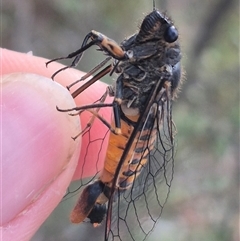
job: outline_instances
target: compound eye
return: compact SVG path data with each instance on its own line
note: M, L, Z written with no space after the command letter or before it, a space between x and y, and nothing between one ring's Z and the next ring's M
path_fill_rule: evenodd
M164 34L164 38L166 42L171 43L177 40L178 36L178 32L176 28L172 25L173 26L170 26L166 29Z

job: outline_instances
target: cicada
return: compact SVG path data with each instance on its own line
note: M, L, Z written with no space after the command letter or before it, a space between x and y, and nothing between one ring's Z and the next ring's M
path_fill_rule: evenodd
M105 224L105 235L104 240L122 240L126 241L133 240L146 240L159 219L170 192L171 183L173 179L174 161L174 142L176 129L172 119L172 102L178 91L181 81L181 53L178 38L178 32L171 19L154 8L142 21L139 31L119 44L103 34L93 30L86 36L80 49L64 57L51 60L47 64L55 60L75 58L70 65L57 71L53 76L66 69L77 65L85 51L93 45L97 45L107 58L85 75L81 80L93 75L93 77L72 93L73 99L80 94L105 75L116 73L117 77L113 85L108 87L106 92L98 102L70 109L62 109L58 107L58 111L80 114L87 111L93 114L89 124L81 134L90 129L95 119L100 120L107 127L110 132L104 166L95 179L84 187L76 205L71 214L71 221L76 224L88 220L94 227ZM99 110L109 106L113 108L113 119L111 123L105 120L103 116L99 114ZM113 102L106 103L106 95L113 96Z

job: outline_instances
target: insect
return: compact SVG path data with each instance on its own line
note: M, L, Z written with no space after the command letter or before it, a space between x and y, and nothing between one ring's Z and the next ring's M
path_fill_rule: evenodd
M105 235L104 240L146 240L159 219L170 192L171 183L173 179L174 161L174 136L176 131L172 119L172 101L175 97L181 83L181 53L178 38L178 32L173 23L166 15L161 13L155 8L145 17L138 32L118 44L101 33L94 30L87 34L80 49L64 57L51 60L47 64L57 60L74 58L72 64L57 71L52 77L64 70L77 65L85 51L93 45L97 45L108 57L83 77L82 81L91 75L95 75L72 93L73 98L80 94L105 75L114 73L118 76L113 87L110 86L98 102L91 104L70 109L57 109L63 112L76 112L72 115L90 112L92 116L88 124L81 134L82 135L90 130L96 119L100 120L110 131L104 167L93 181L85 186L74 209L71 214L71 222L80 223L87 219L94 227L105 224ZM100 108L113 107L113 121L109 124L99 113ZM105 102L107 94L115 97L111 103ZM75 81L70 87L79 81Z

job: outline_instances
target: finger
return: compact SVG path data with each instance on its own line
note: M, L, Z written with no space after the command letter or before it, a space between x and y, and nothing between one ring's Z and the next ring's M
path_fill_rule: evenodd
M96 172L96 167L100 170L103 165L105 155L107 146L107 141L103 142L103 137L107 138L106 133L107 130L100 121L96 120L91 131L90 135L84 135L82 142L82 149L81 153L79 157L79 164L77 168L73 179L77 179L85 177L93 176ZM45 65L47 59L32 56L31 54L27 54L19 53L13 51L2 49L2 56L4 60L2 66L5 73L18 72L29 72L38 74L44 76L49 77L58 70L63 67L61 64L55 63L49 64L47 69ZM101 82L97 82L89 88L78 96L75 100L77 106L80 106L93 103L95 101L104 93L106 89L106 85ZM64 86L67 86L78 79L80 79L83 73L74 69L69 69L62 72L54 78L55 80ZM109 122L111 118L111 108L103 108L101 111L101 115ZM89 120L90 116L86 113L80 117L83 129ZM111 102L108 98L105 102ZM91 156L86 154L91 153ZM90 140L92 144L89 145ZM58 107L63 108L61 105ZM82 167L84 166L84 172ZM73 87L73 91L75 90Z
M29 240L38 228L59 202L71 180L76 167L79 153L79 140L74 141L70 138L79 131L79 119L60 112L56 111L56 104L68 108L73 106L74 102L66 89L44 77L30 74L11 74L2 77L2 97L1 101L2 125L2 198L2 210L1 224L4 240Z

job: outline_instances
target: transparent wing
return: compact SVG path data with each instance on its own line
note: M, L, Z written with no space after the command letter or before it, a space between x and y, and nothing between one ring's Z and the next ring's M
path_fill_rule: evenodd
M174 169L174 150L173 127L171 112L171 102L167 97L164 101L160 100L152 105L151 109L145 122L145 128L149 128L152 137L145 141L144 150L149 151L148 160L141 168L141 173L134 181L132 186L123 193L119 191L116 191L112 210L111 225L108 240L120 241L131 240L138 241L143 240L147 240L148 235L152 231L161 215L165 204L168 198L173 177ZM152 147L153 143L153 139L155 139L154 146Z

